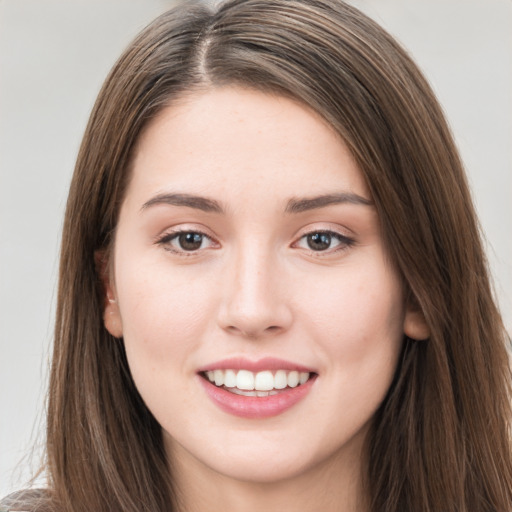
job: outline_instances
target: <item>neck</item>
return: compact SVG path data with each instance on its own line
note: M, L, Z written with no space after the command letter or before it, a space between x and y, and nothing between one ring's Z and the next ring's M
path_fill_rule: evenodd
M364 503L361 475L361 443L356 443L359 447L351 453L338 454L298 474L282 480L269 482L242 481L222 474L204 465L180 446L172 446L172 470L174 485L178 495L180 512L204 512L216 510L244 510L244 512L290 512L299 510L303 512L365 512L367 508Z

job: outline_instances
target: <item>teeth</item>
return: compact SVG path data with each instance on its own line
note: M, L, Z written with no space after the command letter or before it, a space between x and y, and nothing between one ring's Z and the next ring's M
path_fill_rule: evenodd
M263 371L256 374L254 388L260 391L266 391L270 390L274 388L274 377L270 371Z
M236 388L243 390L254 390L254 385L255 377L253 373L249 371L245 370L239 370L236 377ZM219 369L215 371L220 371Z
M296 371L291 371L288 375L287 380L288 386L293 388L297 386L299 382L299 373Z
M232 370L226 370L225 372L224 381L224 385L227 387L236 387L236 382L237 378L236 373Z
M231 369L225 370L218 370L205 372L209 381L220 387L224 386L234 393L246 396L265 396L277 394L276 390L280 390L288 387L293 388L306 383L310 377L310 373L294 371L278 370L274 373L268 370L255 373L247 370L242 370L236 371Z
M283 389L287 387L287 372L284 370L278 370L275 375L274 378L274 387L277 389Z
M279 393L275 390L265 391L247 391L239 390L239 389L235 387L228 390L231 392L238 395L247 396L257 397L270 396L278 394Z
M224 372L221 370L215 370L214 373L214 381L217 386L221 386L224 385Z

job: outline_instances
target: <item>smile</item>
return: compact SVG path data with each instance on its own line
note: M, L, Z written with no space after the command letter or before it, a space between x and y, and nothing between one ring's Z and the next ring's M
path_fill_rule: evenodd
M278 359L268 358L255 362L242 358L234 358L209 365L200 369L198 373L199 380L206 394L214 404L224 412L239 417L251 419L261 419L279 415L290 409L301 401L309 394L318 378L318 373L304 366Z
M268 370L260 371L256 373L248 370L220 369L206 371L204 375L211 383L230 392L243 396L261 397L272 396L282 392L288 388L295 388L306 383L310 378L311 372L300 372L295 370L289 371L282 369L275 371Z

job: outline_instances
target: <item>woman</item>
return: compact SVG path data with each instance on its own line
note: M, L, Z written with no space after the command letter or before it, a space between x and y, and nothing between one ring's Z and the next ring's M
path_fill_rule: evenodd
M73 510L230 510L278 509L369 511L509 511L512 507L510 376L505 332L493 301L473 207L459 158L439 107L427 83L402 49L378 26L355 9L335 0L232 0L214 11L191 2L156 19L123 54L101 90L85 134L70 191L63 235L54 354L49 395L47 443L48 489L37 496L23 496L10 509Z

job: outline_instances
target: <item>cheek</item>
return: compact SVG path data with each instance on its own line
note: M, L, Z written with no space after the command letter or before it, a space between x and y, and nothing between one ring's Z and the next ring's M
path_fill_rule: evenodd
M385 264L379 265L374 262L372 266L364 266L360 268L341 268L338 276L320 285L312 281L308 287L309 293L299 300L308 307L303 309L303 314L307 316L310 333L333 361L342 363L345 369L365 372L365 366L389 364L394 364L403 338L403 328L404 310L401 286L398 278Z
M116 278L123 329L123 336L129 367L136 386L145 403L162 425L172 425L174 412L191 410L195 405L188 388L191 375L195 372L192 357L204 338L211 318L211 288L204 279L191 279L187 272L173 271L165 261L143 265L132 265L132 260L120 262L116 269Z
M137 364L141 361L149 362L165 372L167 366L174 366L198 345L211 318L211 287L206 279L192 278L186 271L181 271L168 265L164 262L159 261L133 268L130 261L120 262L116 270L116 279L125 345L129 358Z

